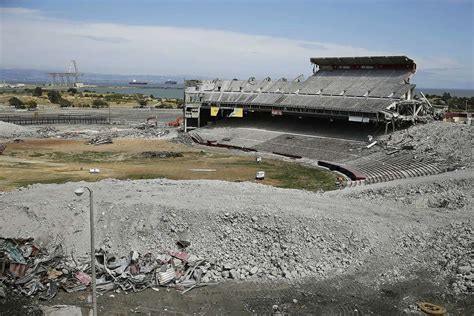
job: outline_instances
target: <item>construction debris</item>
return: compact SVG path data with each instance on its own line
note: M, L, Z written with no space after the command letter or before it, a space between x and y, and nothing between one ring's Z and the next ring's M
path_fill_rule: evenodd
M165 251L155 256L151 253L141 254L136 251L132 251L126 256L118 257L102 249L96 252L96 260L97 288L100 294L110 291L138 292L148 288L155 288L159 286L173 287L185 293L193 288L210 284L209 279L205 277L211 267L210 263L184 251ZM50 255L46 249L39 249L33 243L33 239L10 239L0 238L0 258L9 268L8 272L3 272L3 282L10 291L27 296L39 295L39 299L50 300L55 296L60 288L69 293L85 290L92 284L90 263L89 258L84 257L77 260L67 257L62 251L62 247L56 247ZM186 246L191 243L181 240L177 242L182 246ZM6 291L2 288L1 297L7 297Z
M194 144L194 142L191 136L187 133L182 132L178 132L175 138L172 139L173 142L188 145L190 146Z
M98 145L105 144L112 144L113 142L111 137L110 136L102 135L97 135L89 140L88 144Z

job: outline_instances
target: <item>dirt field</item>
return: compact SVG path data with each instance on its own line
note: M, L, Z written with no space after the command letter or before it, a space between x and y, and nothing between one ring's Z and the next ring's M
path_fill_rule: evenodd
M35 183L61 183L80 180L93 181L107 178L126 179L144 179L157 178L182 179L216 179L230 181L255 181L255 173L260 170L266 171L266 178L262 183L280 187L305 189L314 191L321 190L330 190L335 188L335 177L332 173L284 161L264 159L263 163L257 164L253 155L234 155L230 153L199 150L191 147L164 140L142 139L119 139L110 144L97 146L87 145L85 140L36 139L10 143L0 159L0 191ZM147 158L143 152L155 152L164 158ZM89 174L89 168L100 168L100 174Z

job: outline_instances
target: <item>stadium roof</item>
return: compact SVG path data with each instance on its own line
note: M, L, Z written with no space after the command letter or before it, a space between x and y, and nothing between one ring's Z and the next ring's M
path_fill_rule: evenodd
M321 66L330 66L334 65L341 66L364 65L402 65L413 66L415 61L405 56L367 56L365 57L320 57L310 58L311 63Z

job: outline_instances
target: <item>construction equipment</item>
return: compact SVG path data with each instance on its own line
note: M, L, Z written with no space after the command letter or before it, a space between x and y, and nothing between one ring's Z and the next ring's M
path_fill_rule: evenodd
M181 125L183 122L183 117L178 117L173 121L168 122L168 126L171 127L177 127L181 126Z

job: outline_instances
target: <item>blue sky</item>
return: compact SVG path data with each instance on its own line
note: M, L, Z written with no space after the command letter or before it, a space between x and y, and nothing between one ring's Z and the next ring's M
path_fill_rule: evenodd
M447 88L474 88L473 33L474 14L473 1L445 0L406 1L402 0L320 1L229 1L4 1L0 2L2 8L2 67L36 68L43 69L60 68L73 58L77 59L83 71L128 74L199 75L213 77L284 76L289 78L310 73L309 57L391 54L404 54L416 60L419 69L414 80L419 86ZM22 35L27 39L29 34L43 36L37 29L43 29L57 49L53 50L38 39L29 44L21 43ZM19 45L37 52L21 52ZM80 46L75 51L70 45Z

